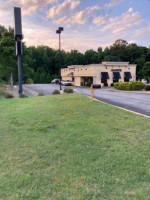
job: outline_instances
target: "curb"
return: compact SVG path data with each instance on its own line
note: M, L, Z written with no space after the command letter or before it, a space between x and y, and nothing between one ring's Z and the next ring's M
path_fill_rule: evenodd
M115 89L112 91L116 92L120 92L131 93L144 94L150 94L150 92L142 91L144 92L140 91L131 91L119 90Z
M107 105L109 105L116 108L129 112L137 115L142 116L146 118L150 119L150 116L148 115L142 114L138 112L133 111L122 107L111 104L105 102L95 98L92 99L95 101L97 101ZM90 96L89 95L89 97L90 97Z

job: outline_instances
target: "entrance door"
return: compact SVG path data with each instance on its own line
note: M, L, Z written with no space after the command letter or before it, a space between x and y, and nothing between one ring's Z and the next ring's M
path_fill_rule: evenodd
M91 85L92 83L93 85L93 77L82 77L81 81L82 79L81 84L81 86L85 86L90 87Z
M113 72L113 83L119 82L119 78L120 80L121 78L120 72Z

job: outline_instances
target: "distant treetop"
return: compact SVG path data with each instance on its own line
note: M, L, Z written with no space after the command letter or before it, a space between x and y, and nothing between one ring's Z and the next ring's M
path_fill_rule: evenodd
M124 46L128 45L128 42L127 41L122 39L119 39L115 41L114 45L122 46L123 44Z

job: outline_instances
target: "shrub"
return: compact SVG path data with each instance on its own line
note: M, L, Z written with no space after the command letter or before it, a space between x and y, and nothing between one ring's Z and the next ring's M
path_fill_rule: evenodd
M66 93L73 93L74 92L72 88L65 88L64 91Z
M28 96L24 94L20 94L19 96L20 98L24 98L28 97Z
M92 83L93 82L89 81L86 83L86 87L91 87Z
M26 82L26 84L33 84L35 82L31 79L27 79Z
M135 82L130 82L129 90L130 89L131 90L141 90L145 88L145 84L139 81Z
M14 98L14 95L10 93L5 93L5 98Z
M115 83L114 86L115 89L120 90L132 91L136 91L141 90L145 88L145 84L141 82L137 81L133 82L123 82Z
M56 95L60 94L60 91L59 90L55 90L51 93L54 95Z
M146 91L150 91L150 85L146 85L145 88Z
M45 95L42 90L38 93L38 96L45 96Z
M107 87L108 85L108 83L104 83L104 86Z
M5 95L5 91L4 88L0 87L0 96L4 96Z
M110 83L112 84L109 86L114 87L114 83Z

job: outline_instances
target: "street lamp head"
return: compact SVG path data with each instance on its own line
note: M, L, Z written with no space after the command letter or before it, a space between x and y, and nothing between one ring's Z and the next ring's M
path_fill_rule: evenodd
M17 7L14 7L14 22L15 26L14 29L15 39L17 40L18 39L22 40L23 37L22 32L22 25L21 12L21 8Z
M56 30L56 34L60 34L62 32L60 30Z
M64 28L63 27L59 27L59 29L58 30L62 32L63 30L64 32Z

